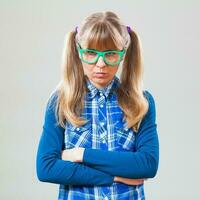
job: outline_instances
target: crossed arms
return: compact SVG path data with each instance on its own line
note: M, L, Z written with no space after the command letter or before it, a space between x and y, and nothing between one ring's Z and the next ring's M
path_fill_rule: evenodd
M115 181L136 185L143 183L143 180L147 178L153 178L157 173L159 158L159 145L155 119L155 106L153 98L149 93L149 100L150 106L148 112L142 121L140 127L136 140L136 152L118 152L95 149L87 149L77 148L63 151L64 147L64 129L56 124L55 111L55 105L56 97L54 94L48 102L46 109L43 130L38 147L36 167L37 171L37 175L40 181L69 185L111 185ZM75 154L71 154L74 150Z

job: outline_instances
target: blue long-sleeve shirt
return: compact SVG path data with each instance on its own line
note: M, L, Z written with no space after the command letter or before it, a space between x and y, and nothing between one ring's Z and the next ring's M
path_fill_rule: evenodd
M66 185L80 185L85 186L94 185L113 185L113 176L118 176L130 178L151 178L155 176L158 168L159 156L159 146L156 121L155 103L152 95L147 91L143 92L149 103L149 109L141 123L139 131L137 134L123 126L125 125L120 120L123 116L118 105L113 106L113 102L117 102L115 93L111 93L110 90L116 87L119 83L117 77L108 88L100 92L88 82L88 87L91 93L88 94L85 106L85 117L89 119L91 117L88 109L92 107L90 103L91 100L96 98L99 106L99 121L104 120L104 115L106 107L109 107L107 113L110 112L110 118L113 122L111 129L106 135L105 132L107 123L99 123L101 124L97 134L95 138L99 137L98 143L94 143L94 137L92 138L90 121L85 125L79 129L74 127L69 123L66 123L66 129L64 129L58 125L56 125L55 110L55 106L57 98L57 93L55 92L50 98L47 104L43 129L38 149L37 158L37 173L39 180ZM63 149L77 147L79 146L84 147L85 150L83 158L83 163L75 163L61 160L61 153ZM101 99L105 96L108 99L109 94L112 94L110 97L110 106L100 106L104 103ZM80 134L84 134L84 138L80 143ZM113 134L117 135L116 139L112 139L111 134L114 138ZM110 137L110 141L106 140ZM93 113L96 108L93 108Z

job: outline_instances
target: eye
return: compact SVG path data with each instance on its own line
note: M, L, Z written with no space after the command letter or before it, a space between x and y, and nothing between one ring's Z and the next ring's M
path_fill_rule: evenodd
M96 55L96 53L94 52L87 52L91 55Z
M109 58L118 57L119 55L115 52L108 52L107 54L106 52L106 57Z
M117 54L113 52L109 52L105 55L109 56L113 56Z
M85 55L92 56L96 56L98 54L96 52L88 51L87 52L86 50Z

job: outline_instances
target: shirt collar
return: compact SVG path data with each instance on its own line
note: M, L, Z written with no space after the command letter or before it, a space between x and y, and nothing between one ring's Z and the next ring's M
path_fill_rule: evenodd
M87 77L86 82L86 86L89 91L87 94L90 98L94 98L97 94L97 93L101 93L100 92L104 94L106 98L107 98L110 93L116 88L119 86L120 82L118 77L116 76L114 76L114 77L110 83L105 87L101 89L96 88Z

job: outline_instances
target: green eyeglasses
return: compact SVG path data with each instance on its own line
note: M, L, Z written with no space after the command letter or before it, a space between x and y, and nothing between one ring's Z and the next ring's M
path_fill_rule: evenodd
M80 54L80 59L84 62L88 64L92 64L96 63L100 56L102 56L104 61L107 65L114 66L118 65L121 61L125 52L125 49L124 49L121 51L113 50L103 51L99 51L91 49L82 49L80 45L79 43L77 47Z

